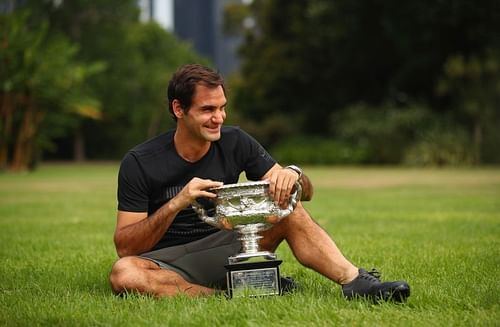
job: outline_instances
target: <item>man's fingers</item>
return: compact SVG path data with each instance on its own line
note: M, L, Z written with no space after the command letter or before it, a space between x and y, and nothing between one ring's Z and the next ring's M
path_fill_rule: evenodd
M212 192L207 191L212 188L221 187L224 183L220 182L207 179L193 178L185 187L182 193L184 193L187 198L189 202L191 202L198 198L204 197L213 198L217 195Z
M278 202L282 207L285 202L287 198L288 194L286 193L288 192L287 183L285 179L283 179L280 184L277 184L277 188L279 189L279 197Z
M279 203L281 208L286 208L288 205L290 197L290 193L291 194L295 183L294 183L293 179L286 179L288 180L284 180L282 190L280 201Z
M215 198L217 196L214 192L206 191L202 191L204 190L200 191L200 193L198 197L200 197Z
M287 206L291 190L293 186L293 180L285 177L287 176L282 176L279 179L277 174L276 178L272 178L268 181L270 181L270 195L273 199L279 206L283 208Z

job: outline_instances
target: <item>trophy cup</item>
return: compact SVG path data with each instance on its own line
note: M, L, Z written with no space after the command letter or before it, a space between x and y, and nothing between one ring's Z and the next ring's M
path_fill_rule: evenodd
M258 242L262 237L259 232L269 229L272 225L291 213L301 197L301 187L299 183L295 183L295 191L291 195L287 208L281 209L269 195L269 182L265 181L248 182L225 185L219 188L209 189L218 196L212 200L215 204L215 216L210 217L203 206L196 201L191 205L204 222L221 229L237 231L242 245L241 252L228 258L227 273L227 285L229 296L234 297L273 295L281 295L281 282L279 274L279 265L283 262L277 259L276 254L268 251L260 251Z

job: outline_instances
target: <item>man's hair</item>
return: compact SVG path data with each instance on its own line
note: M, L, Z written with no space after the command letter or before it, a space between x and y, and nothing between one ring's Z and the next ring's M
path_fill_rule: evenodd
M200 84L210 88L215 88L221 85L225 93L224 81L221 75L215 71L209 68L199 64L188 64L180 67L173 75L168 85L167 94L169 111L175 122L177 118L173 112L172 103L174 99L178 100L184 112L188 111L192 104L192 100L195 92L196 85Z

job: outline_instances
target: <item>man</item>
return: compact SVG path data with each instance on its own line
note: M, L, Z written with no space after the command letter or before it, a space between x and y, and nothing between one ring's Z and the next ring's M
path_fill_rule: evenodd
M235 232L219 230L201 221L190 206L195 199L215 197L208 189L237 182L242 171L249 180L269 180L271 197L284 207L296 182L300 182L303 189L303 201L312 198L312 187L310 181L297 166L282 167L250 136L237 127L222 127L226 114L225 88L221 76L209 68L195 64L181 67L173 76L168 87L169 110L176 123L176 128L137 146L127 153L121 164L118 181L118 203L117 223L114 238L116 249L120 258L113 266L110 278L113 291L118 294L129 291L150 294L158 297L171 296L182 293L191 296L209 295L224 288L225 272L228 257L239 252L240 243ZM282 241L286 240L298 261L341 285L345 298L366 297L374 299L404 301L409 295L409 285L404 282L380 282L376 274L356 267L346 259L326 232L316 224L299 202L293 212L262 233L260 245L263 250L274 251ZM286 287L293 288L293 283L285 279Z

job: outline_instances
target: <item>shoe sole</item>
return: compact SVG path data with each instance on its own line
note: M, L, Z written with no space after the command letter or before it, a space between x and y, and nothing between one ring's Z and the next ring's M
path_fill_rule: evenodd
M349 300L360 299L370 299L376 303L379 302L393 302L400 303L405 302L410 295L410 289L409 285L405 283L392 288L381 291L379 293L370 295L371 294L366 294L362 295L351 293L344 293L344 297Z

